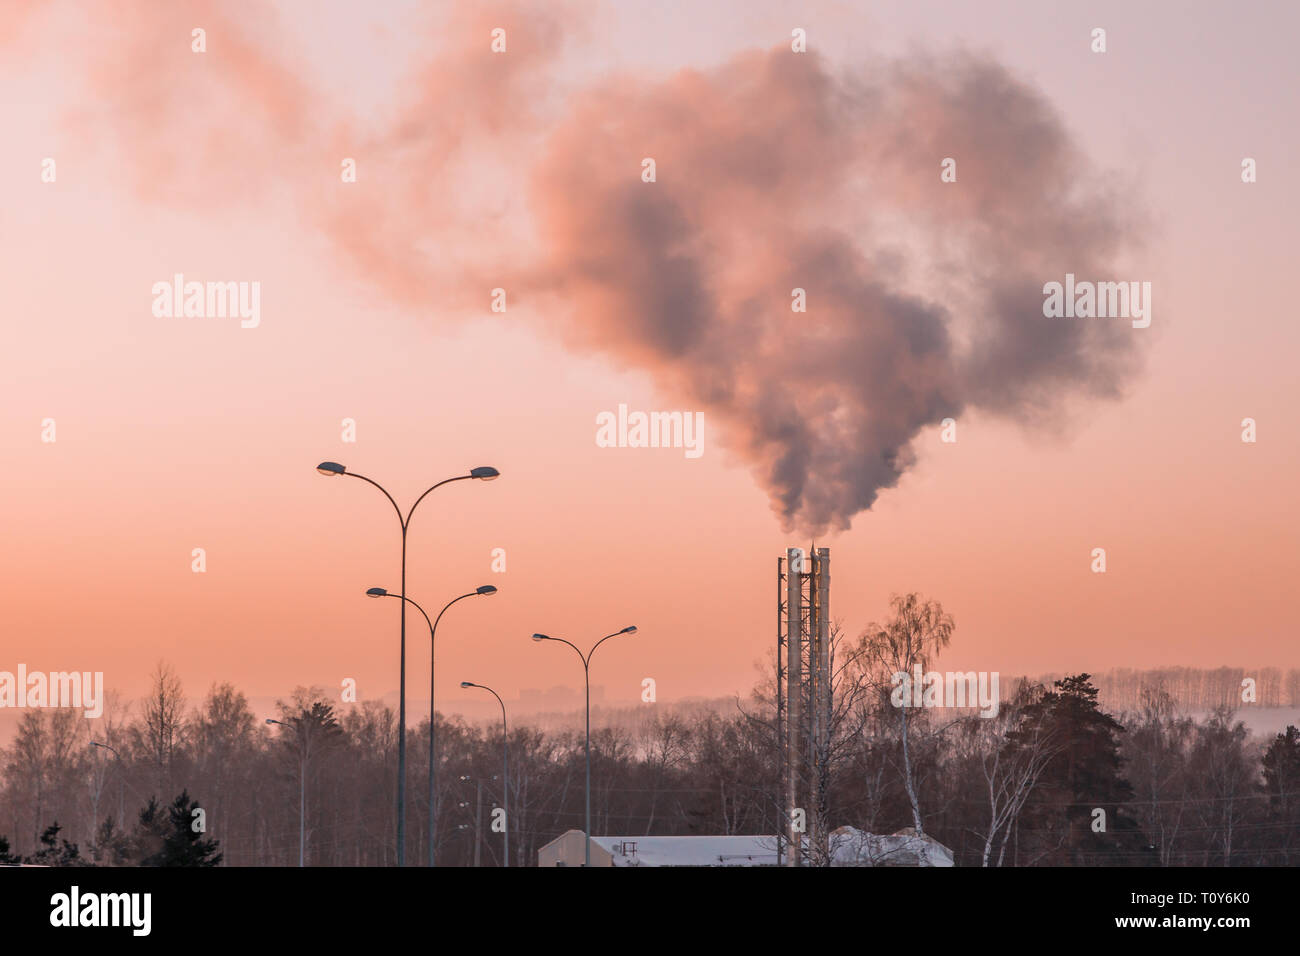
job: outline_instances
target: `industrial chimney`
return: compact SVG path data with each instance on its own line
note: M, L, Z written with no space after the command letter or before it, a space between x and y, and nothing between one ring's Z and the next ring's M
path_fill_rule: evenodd
M830 566L829 548L819 548L809 555L799 548L790 548L778 561L777 708L777 736L780 743L780 766L785 832L778 840L778 862L797 867L812 859L826 860L828 851L826 778L832 706L829 598Z

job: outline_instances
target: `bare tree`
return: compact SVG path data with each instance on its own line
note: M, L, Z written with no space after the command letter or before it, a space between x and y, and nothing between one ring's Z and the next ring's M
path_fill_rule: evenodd
M915 667L924 672L935 657L949 645L955 626L952 617L946 613L938 602L925 600L915 593L891 597L893 616L883 624L870 623L859 640L857 652L868 673L877 683L892 683L897 675L906 675L910 681ZM902 706L898 707L902 760L902 778L911 808L916 836L922 836L923 828L908 730L908 713L911 702L905 694Z
M686 725L676 713L663 716L656 712L639 726L637 746L641 757L649 772L650 798L644 831L646 835L652 834L662 789L669 774L683 764L688 755L690 734Z
M1235 721L1232 707L1222 706L1215 709L1202 725L1198 725L1190 762L1191 778L1199 783L1192 802L1198 809L1201 823L1209 839L1204 846L1205 862L1208 866L1214 842L1224 865L1230 865L1237 828L1244 820L1248 804L1256 791L1258 772L1247 754L1248 732L1243 722Z
M1130 807L1151 845L1156 846L1161 865L1170 866L1181 833L1188 789L1188 754L1196 730L1191 718L1178 716L1175 700L1160 684L1146 684L1139 691L1140 711L1126 721L1130 725L1121 745L1127 768L1127 776L1134 789L1134 797Z
M204 795L211 834L223 840L232 829L238 796L249 787L248 768L256 743L256 721L244 695L227 682L212 686L201 710L196 710L191 718L189 732L194 760L195 791ZM223 860L223 866L230 862L228 854Z
M172 794L175 758L183 740L185 702L181 682L170 665L160 660L152 675L152 691L144 701L142 709L144 723L142 738L143 749L155 766L157 793Z
M1032 722L1027 730L1020 731L1022 720L1028 709L1038 704L1044 694L1041 686L1022 681L1013 699L1001 707L996 717L971 716L964 721L968 736L976 745L978 760L988 800L988 819L986 828L981 835L983 842L981 866L990 867L994 847L998 847L997 866L1002 865L1007 840L1024 806L1051 760L1062 748L1053 731L1037 721Z

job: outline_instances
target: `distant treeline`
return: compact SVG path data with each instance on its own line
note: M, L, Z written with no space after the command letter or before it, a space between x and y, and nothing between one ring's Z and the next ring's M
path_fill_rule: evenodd
M1178 708L1192 712L1207 712L1223 707L1300 708L1300 669L1223 667L1212 669L1181 667L1166 667L1141 670L1118 668L1090 675L1098 690L1101 704L1110 712L1135 711L1143 705L1144 691L1161 691L1167 694ZM1037 676L1034 681L1047 685L1067 675L1058 673ZM1243 700L1247 679L1253 679L1254 702ZM1002 685L1003 695L1014 692L1015 682L1006 680Z
M808 864L829 861L817 838L845 825L870 833L921 832L946 845L962 866L1223 866L1300 864L1300 729L1253 736L1242 722L1241 680L1255 678L1259 707L1295 703L1295 671L1185 668L1070 675L1047 682L1003 679L1004 703L993 716L891 702L891 674L935 665L954 627L938 605L909 595L895 599L893 617L849 641L836 630L828 739L800 754L799 812L808 818ZM279 705L279 726L257 721L245 696L229 684L214 685L200 702L188 701L174 672L160 664L149 696L129 707L110 695L102 717L90 720L71 709L27 711L10 746L0 750L0 863L22 861L61 865L296 865L300 851L307 865L383 866L395 863L397 717L379 700L340 706L335 693L303 688ZM793 819L781 782L772 672L747 699L599 713L592 734L592 814L595 833L615 836L777 834ZM429 721L407 731L407 863L421 865L432 840L441 866L500 865L505 844L492 809L506 801L512 865L536 865L538 848L583 822L585 765L581 724L510 722L508 788L504 785L501 723L474 724L437 715L436 828L427 827Z

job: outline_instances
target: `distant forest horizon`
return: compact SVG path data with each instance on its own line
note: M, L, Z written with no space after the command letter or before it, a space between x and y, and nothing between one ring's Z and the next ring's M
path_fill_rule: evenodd
M1300 708L1300 668L1222 666L1215 668L1178 667L1116 668L1088 672L1103 709L1113 713L1136 710L1143 706L1143 690L1164 690L1177 708L1188 713L1206 713L1222 707L1233 707L1252 732L1276 733L1270 721L1260 731L1249 717L1251 711ZM511 714L540 728L567 726L582 719L582 688L559 685L543 689L529 688L517 698L505 698ZM653 704L610 705L604 685L592 684L593 723L613 723L653 707L721 710L735 707L736 695L711 697L693 696L664 699ZM439 701L439 713L455 715L475 724L495 721L499 712L495 701L470 700ZM277 714L280 701L305 692L324 699L330 693L325 687L296 687L290 694L246 696L250 708L259 719ZM999 689L1002 701L1012 700L1022 680L1047 686L1069 674L1065 670L1033 675L1000 674ZM0 708L0 748L11 743L23 713L19 709ZM417 691L408 694L408 712L412 714L411 727L420 719L427 719L428 698ZM573 697L573 707L519 706L526 700L553 702L567 694ZM1242 681L1247 678L1255 679L1255 702L1242 702ZM369 700L396 705L396 691ZM122 698L110 687L105 692L120 703ZM937 663L929 669L947 672ZM338 704L343 710L352 705ZM230 682L216 682L214 687Z
M828 801L813 810L824 832L846 825L873 833L924 832L951 849L959 866L1073 866L1286 865L1300 859L1300 716L1292 713L1297 672L1268 668L1118 670L1035 681L1000 678L1004 705L988 720L970 710L891 707L887 672L852 654L837 678L831 744L821 763ZM73 866L293 865L298 856L300 803L306 822L303 852L308 865L392 865L396 709L374 699L341 706L319 688L300 688L276 704L280 727L270 728L232 684L215 684L201 701L187 698L176 672L160 663L151 695L132 705L110 695L102 718L91 720L71 709L28 709L0 758L0 861ZM771 684L760 682L747 698L666 702L594 712L592 742L595 833L622 835L771 834L781 826ZM509 721L509 821L513 865L534 865L539 847L582 823L583 733L571 715ZM473 722L439 713L436 849L444 865L501 865L500 835L483 824L500 801L503 742L500 720ZM425 854L429 720L423 716L409 730L409 849L416 860ZM202 807L207 829L195 837L183 824ZM1257 703L1241 703L1241 680L1254 679Z

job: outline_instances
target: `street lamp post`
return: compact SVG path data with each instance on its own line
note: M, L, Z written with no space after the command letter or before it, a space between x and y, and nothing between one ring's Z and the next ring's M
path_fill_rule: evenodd
M295 730L300 739L300 830L299 853L299 868L304 867L305 847L305 779L307 755L307 737L300 726ZM265 722L269 725L274 724L281 726L287 729L295 729L289 724L279 720L267 718Z
M436 629L443 613L454 604L467 597L492 595L498 592L496 586L486 585L459 596L446 604L431 623L427 614L419 604L404 595L392 594L385 589L376 587L370 588L366 591L367 595L375 598L384 597L402 598L403 602L412 604L424 617L430 629L431 643L430 688L430 724L428 785L429 789L428 822L429 841L428 846L428 866L432 868L435 864L435 722L434 690Z
M112 753L118 762L119 784L119 826L125 826L124 813L124 792L125 776L122 764L122 759L120 754L114 747L91 740L90 746L104 749Z
M503 726L503 775L502 808L505 812L504 851L504 867L510 867L509 842L510 817L508 807L509 782L508 767L508 731L505 705L498 693L488 686L462 680L460 687L465 688L478 688L488 691L497 699L501 707Z
M432 486L420 495L405 516L391 495L381 485L365 476L347 470L345 466L335 462L324 461L317 466L317 471L326 476L346 475L358 478L378 488L392 504L398 516L401 529L402 548L401 567L401 588L404 595L406 579L406 547L409 524L415 510L423 499L435 489L447 483L468 479L491 480L500 476L498 470L489 466L476 467L468 474L446 479ZM405 716L406 703L405 680L405 600L401 604L401 638L399 682L398 788L397 788L397 866L403 866L405 859Z
M637 632L636 626L628 626L597 641L585 656L574 644L567 640L538 633L532 634L532 639L536 642L551 640L566 644L576 651L583 663L586 689L586 771L585 800L585 867L591 867L591 786L590 715L590 674L589 669L590 661L596 649L608 639L624 634L633 634Z

